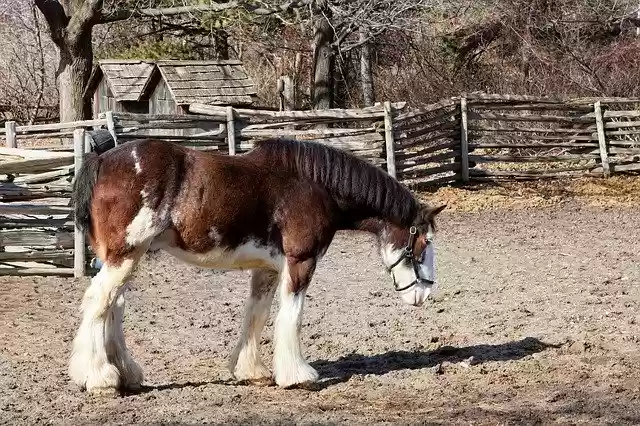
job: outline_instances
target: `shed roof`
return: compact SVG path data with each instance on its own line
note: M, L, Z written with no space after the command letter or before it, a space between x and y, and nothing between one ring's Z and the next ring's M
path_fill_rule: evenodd
M193 103L199 103L215 105L247 105L253 103L257 94L253 82L247 74L240 60L217 60L215 61L157 61L157 67L175 100L178 105L187 105Z
M107 82L113 94L114 98L118 101L140 101L147 86L155 66L153 61L135 60L100 60L94 69L90 78L87 88L92 91L103 75L106 76Z

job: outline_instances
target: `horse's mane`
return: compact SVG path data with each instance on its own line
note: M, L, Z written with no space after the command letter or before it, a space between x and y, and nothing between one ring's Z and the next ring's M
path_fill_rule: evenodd
M419 203L409 190L378 167L345 151L316 142L285 139L268 139L256 143L253 154L258 154L266 164L270 164L273 168L307 178L324 187L335 197L361 208L370 209L374 214L403 226L410 226L419 209Z

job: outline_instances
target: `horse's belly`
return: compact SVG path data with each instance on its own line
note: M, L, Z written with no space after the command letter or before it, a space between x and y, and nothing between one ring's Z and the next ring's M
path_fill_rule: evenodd
M240 246L234 249L216 248L203 253L196 253L184 250L174 246L169 245L159 248L182 261L191 264L204 268L215 269L269 269L280 270L282 266L283 256L279 255L272 249L249 243Z

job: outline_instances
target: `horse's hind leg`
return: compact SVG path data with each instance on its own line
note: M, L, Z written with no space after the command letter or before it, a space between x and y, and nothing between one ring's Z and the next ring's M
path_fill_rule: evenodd
M229 367L230 372L236 380L250 382L260 385L267 385L272 383L271 373L265 366L262 361L259 350L260 339L261 333L267 320L277 284L278 274L273 271L256 269L252 271L250 296L247 302L241 337L231 356Z
M112 392L123 387L137 387L142 382L142 373L140 368L127 353L122 330L122 317L124 306L123 292L124 287L147 248L145 245L132 251L119 262L115 263L106 262L85 292L81 308L83 315L81 323L73 342L72 354L69 365L69 374L75 383L90 392Z

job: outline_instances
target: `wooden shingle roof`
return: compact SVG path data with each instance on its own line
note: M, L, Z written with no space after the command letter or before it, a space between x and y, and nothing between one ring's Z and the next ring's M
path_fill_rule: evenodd
M156 61L157 66L175 100L178 105L186 105L194 103L199 103L215 105L249 105L255 101L257 94L253 82L247 74L240 60L217 60L215 61Z
M154 65L153 61L134 60L102 60L98 62L91 76L88 87L93 87L93 83L100 79L101 75L104 75L116 101L139 101L142 97L154 69Z

